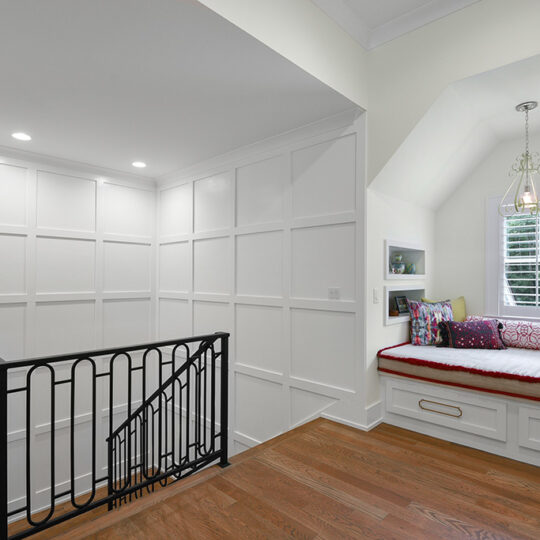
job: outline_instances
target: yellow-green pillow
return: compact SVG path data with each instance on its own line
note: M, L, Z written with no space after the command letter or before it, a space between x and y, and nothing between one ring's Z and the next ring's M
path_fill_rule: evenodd
M462 295L461 297L451 300L450 300L452 307L454 321L461 322L465 321L466 315L466 306L465 299ZM430 300L426 298L421 298L421 301L427 303L436 303L441 301L436 301Z

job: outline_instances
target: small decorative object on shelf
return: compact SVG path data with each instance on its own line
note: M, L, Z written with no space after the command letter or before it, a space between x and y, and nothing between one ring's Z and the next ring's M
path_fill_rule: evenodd
M392 274L404 274L405 272L406 266L404 262L403 261L403 255L401 254L396 254L393 256L393 260L391 264L391 268L390 269Z
M406 264L405 273L408 274L416 274L416 264L414 263L408 263Z
M415 280L425 279L426 274L426 266L425 262L426 256L426 252L424 246L403 241L397 241L385 240L385 271L384 275L385 279L398 281Z
M407 296L396 296L395 299L396 307L399 314L403 314L408 312Z

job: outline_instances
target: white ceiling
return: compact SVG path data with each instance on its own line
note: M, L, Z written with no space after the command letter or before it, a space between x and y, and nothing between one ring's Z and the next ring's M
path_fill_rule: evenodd
M149 164L142 174L154 178L240 147L353 108L351 102L213 12L194 0L0 0L0 145L127 172L134 172L130 162L141 159ZM34 137L30 143L20 143L9 137L13 131L26 131Z
M334 20L366 49L371 49L463 8L480 0L311 0Z
M524 115L515 111L515 106L519 103L532 100L540 102L540 55L453 83L443 92L370 185L373 189L428 208L437 209L499 142L524 136ZM530 112L530 133L540 133L540 108Z

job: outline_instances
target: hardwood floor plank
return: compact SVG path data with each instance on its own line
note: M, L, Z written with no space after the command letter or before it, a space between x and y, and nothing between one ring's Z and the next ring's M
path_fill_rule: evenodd
M488 470L481 472L467 465L467 460L463 460L459 465L450 463L439 455L435 457L419 451L418 445L414 447L414 451L402 447L398 448L389 444L381 444L377 442L371 444L362 439L362 448L368 449L377 454L386 456L395 461L428 469L442 474L446 474L455 479L461 479L466 487L471 481L478 493L483 489L482 498L496 495L508 499L508 504L512 504L512 499L517 479L513 479L514 484L510 486L499 481L494 483L493 476L499 474L494 471ZM540 484L537 489L534 482L535 475L540 476L540 471L533 467L531 471L531 481L528 483L522 480L517 480L527 491L527 500L523 497L516 506L516 510L522 511L524 506L528 507L528 514L535 514L540 517ZM334 433L348 448L356 450L358 446L358 437L356 441L352 434Z
M348 492L332 486L329 478L318 478L315 470L305 466L301 462L297 461L281 459L276 459L276 454L266 453L256 459L261 462L277 470L286 474L290 477L337 501L342 504L361 511L375 519L382 520L387 514L384 510L361 499L352 495Z
M391 426L382 425L367 433L323 419L319 419L231 458L231 467L224 469L213 467L111 512L101 508L39 534L36 538L113 540L172 539L204 540L229 539L239 540L295 538L309 540L321 539L408 540L520 540L538 540L540 536L540 469ZM9 530L20 529L24 524L16 523ZM69 511L69 505L63 505L57 511Z
M522 522L518 524L495 512L475 506L475 501L480 495L475 492L475 485L471 483L465 486L470 493L463 494L463 484L451 477L409 466L373 453L364 453L359 449L348 448L342 445L336 446L333 441L314 437L310 434L302 434L299 438L289 443L291 447L320 457L330 463L336 462L344 470L353 475L365 468L371 477L376 477L385 485L390 487L397 482L401 484L400 492L409 494L416 501L426 505L433 504L444 505L444 508L450 507L453 514L463 516L473 523L479 525L481 519L491 523L491 529L499 531L502 535L510 533L518 526L523 538L535 538L538 528L529 526Z
M233 497L244 506L260 516L264 516L265 520L269 521L288 538L308 539L310 540L316 537L317 533L313 530L306 527L298 521L293 519L279 511L268 505L265 501L253 496L227 480L225 477L218 477L214 483L216 487Z

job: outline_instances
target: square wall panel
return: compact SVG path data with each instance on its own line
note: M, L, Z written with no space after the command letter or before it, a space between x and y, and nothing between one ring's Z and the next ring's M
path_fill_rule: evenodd
M104 289L106 292L125 291L150 291L151 285L151 259L152 251L151 246L142 244L135 244L116 242L104 242Z
M38 171L37 184L37 226L43 228L84 231L95 231L96 215L96 182L90 180L42 171Z
M190 244L187 242L164 244L159 246L159 290L164 291L187 292L191 290L191 261Z
M262 442L267 440L281 433L283 429L284 413L285 404L282 395L282 385L240 373L236 373L236 394L235 425L236 431Z
M288 159L282 155L277 157L251 164L237 169L237 188L236 203L237 225L240 226L283 221L284 201L284 194L288 184L289 176Z
M248 295L278 297L283 296L283 276L282 261L283 241L281 232L269 232L236 236L236 290L238 295Z
M21 167L8 165L4 164L0 164L0 225L26 225L26 211L27 175L27 169Z
M189 304L187 300L167 299L161 298L159 301L159 339L163 340L184 338L193 335L192 328L192 318Z
M292 296L297 298L318 299L329 299L328 288L339 288L339 300L355 300L356 290L355 224L347 224L295 229L292 232L292 277L291 288Z
M295 426L315 417L319 416L320 413L338 401L333 398L313 392L290 387L291 411L291 421L294 427Z
M194 291L200 293L231 294L231 267L230 238L225 237L193 241L194 255Z
M0 294L13 294L26 292L25 282L26 252L26 237L15 235L0 235L0 260L5 261L9 261L9 264L0 264Z
M192 230L192 184L188 183L161 191L160 196L160 210L159 214L160 222L160 236L181 235L191 234Z
M325 215L355 210L356 158L356 139L354 135L336 139L299 150L293 153L293 214L295 218Z
M209 231L225 229L231 227L232 181L230 172L199 180L194 183L194 222L195 232Z
M109 183L105 183L103 187L104 207L104 232L110 234L132 235L139 236L152 236L154 229L155 203L155 193L151 191L113 184Z
M149 299L133 299L129 300L107 300L103 302L103 327L104 347L110 347L132 345L149 341L150 335L150 319L151 307Z
M236 304L236 362L245 365L270 371L281 374L283 370L283 308L276 307Z
M25 334L25 312L26 308L24 304L0 304L0 358L7 361L24 358Z
M292 309L291 314L291 336L292 344L291 375L298 378L328 385L352 390L354 386L355 366L355 314L349 313L311 310L305 309Z
M212 334L216 332L230 332L232 327L230 304L226 303L199 301L193 302L193 311L194 333L196 335Z
M36 289L38 293L59 292L89 292L95 290L95 241L42 237L38 237L36 243Z
M35 353L37 356L87 351L95 348L95 306L93 301L86 301L82 302L45 302L36 304L36 349Z

